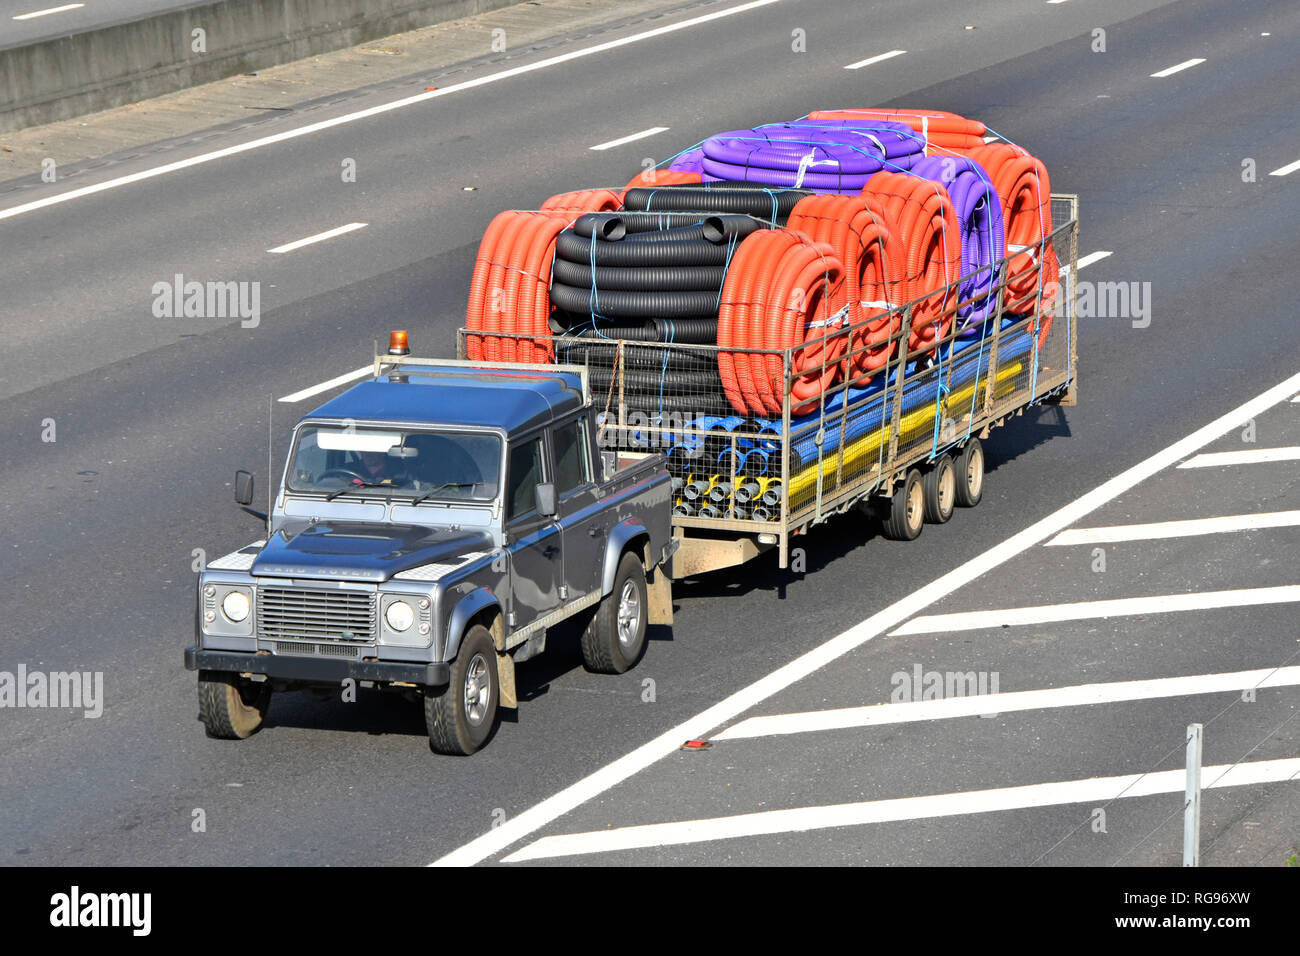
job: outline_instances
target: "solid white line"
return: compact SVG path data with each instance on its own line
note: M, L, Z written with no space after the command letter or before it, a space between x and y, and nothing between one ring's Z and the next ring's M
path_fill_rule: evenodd
M1300 602L1300 584L1282 586L1158 595L1141 597L918 616L892 632L889 636L984 629L1146 614L1154 614L1278 603Z
M1270 172L1269 175L1278 177L1285 176L1300 169L1300 159L1296 161Z
M412 105L532 72L584 57L589 56L775 3L782 0L751 0L746 3L640 33L445 87L415 95L229 147L9 208L0 211L0 220L31 211L237 154Z
M845 66L843 69L854 70L901 55L908 51L902 50L893 50L888 52L871 57Z
M1300 526L1300 509L1275 512L1221 516L1198 519L1185 519L1154 523L1121 525L1067 530L1046 542L1046 546L1067 546L1182 537L1259 529Z
M367 223L355 222L320 233L267 250L267 252L279 254L286 253L308 245L316 243L366 227Z
M591 774L434 861L434 865L451 866L476 864L520 841L566 813L605 792L678 750L684 740L704 738L709 732L858 647L1060 531L1164 469L1295 394L1300 387L1300 374L1296 374L1115 476L1098 487L820 645Z
M1089 265L1102 260L1112 255L1113 251L1095 251L1078 260L1077 267L1080 270Z
M1204 58L1193 58L1152 74L1150 76L1153 78L1163 78L1197 65L1206 62Z
M600 151L605 150L648 137L668 130L670 127L657 126L642 131L597 145L589 147L591 150Z
M1063 3L1068 1L1066 0L1045 0L1050 5L1054 5Z
M1284 446L1277 447L1238 451L1208 453L1200 454L1178 465L1180 469L1226 466L1231 465L1266 463L1270 462L1300 460L1300 446Z
M1300 665L1247 671L1131 681L1077 685L1028 691L986 694L752 717L728 728L710 738L715 741L904 723L1134 701L1300 685Z
M731 816L617 828L592 832L547 836L504 858L504 863L795 832L805 832L877 823L909 821L1113 800L1184 792L1187 771L1175 769L1147 773L1054 782L1012 787L750 813ZM1204 789L1211 789L1285 782L1300 774L1300 757L1202 767Z
M47 15L84 7L85 3L72 3L20 15L13 16L12 19L17 20L27 20Z
M1289 400L1293 403L1300 403L1300 395L1298 395Z
M339 376L330 380L278 399L282 403L295 403L329 390L346 383L364 377L372 372L374 366L368 365L367 366Z

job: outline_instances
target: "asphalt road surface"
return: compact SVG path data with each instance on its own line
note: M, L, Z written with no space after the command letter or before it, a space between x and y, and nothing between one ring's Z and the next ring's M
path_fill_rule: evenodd
M72 33L104 27L198 4L163 0L82 0L78 3L61 0L0 0L0 49L23 45Z
M365 90L345 104L260 126L265 145L212 157L253 137L222 131L166 155L190 163L163 173L147 154L62 173L60 183L1 183L0 517L0 669L102 671L103 716L63 710L0 710L0 861L13 864L323 864L527 861L592 863L1173 864L1181 858L1181 757L1188 723L1205 724L1205 861L1276 865L1300 842L1300 705L1293 521L1258 517L1296 509L1296 461L1243 454L1182 468L1199 454L1300 447L1300 354L1291 283L1300 254L1300 139L1299 8L1287 2L1035 2L909 3L780 0L513 76L479 61L436 97L345 120L394 96ZM195 548L216 557L259 537L260 526L231 503L232 470L251 466L266 489L268 405L279 454L291 422L337 389L296 402L278 401L361 366L389 328L409 328L417 354L453 355L474 251L490 216L569 189L616 183L713 133L834 106L931 106L979 118L1046 161L1055 190L1081 196L1081 281L1131 283L1150 312L1080 319L1080 406L1030 411L989 439L986 499L911 543L885 542L867 520L849 516L808 535L804 573L779 572L773 558L677 587L675 627L654 633L644 662L621 678L587 674L563 640L517 672L524 702L484 752L465 760L430 755L419 708L378 694L323 705L298 694L276 698L263 731L239 744L205 738L181 652L192 636ZM152 287L174 278L261 282L261 321L155 319ZM981 674L1005 695L991 715L899 707L900 674ZM740 6L721 2L667 6L663 26ZM356 222L365 226L280 254L268 250ZM662 125L667 131L600 152L589 147ZM709 750L677 752L687 735L711 738ZM844 66L893 50L907 52L853 71ZM357 182L339 176L344 160L356 160ZM592 46L574 38L547 57Z

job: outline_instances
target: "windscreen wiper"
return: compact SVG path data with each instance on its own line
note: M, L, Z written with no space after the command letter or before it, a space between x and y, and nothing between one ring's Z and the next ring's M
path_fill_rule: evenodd
M324 501L331 501L343 494L363 488L372 488L379 487L392 488L390 484L383 482L376 482L362 481L358 479L352 479L351 483L340 488L326 495Z
M432 497L447 488L472 488L475 482L447 482L413 499L410 503L413 506L418 504Z

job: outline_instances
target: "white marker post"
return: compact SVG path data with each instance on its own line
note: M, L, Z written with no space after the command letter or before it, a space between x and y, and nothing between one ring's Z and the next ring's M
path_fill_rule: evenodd
M1201 773L1203 725L1195 722L1187 727L1186 766L1186 780L1183 867L1198 867L1200 860L1200 838Z

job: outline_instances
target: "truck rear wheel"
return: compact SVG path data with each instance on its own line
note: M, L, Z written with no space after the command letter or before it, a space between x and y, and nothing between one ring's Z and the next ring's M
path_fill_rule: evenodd
M955 458L956 482L956 505L963 507L975 507L982 498L984 482L984 458L981 442L972 436Z
M900 486L895 491L890 501L888 513L883 521L883 530L886 537L892 540L914 540L922 532L925 516L924 491L922 477L917 469L910 469Z
M261 727L268 708L272 691L269 682L254 682L232 673L208 671L199 671L198 692L201 718L208 736L220 739L246 739Z
M947 522L954 512L957 480L955 470L951 456L944 454L934 461L924 474L923 479L924 501L924 518L928 523L939 524Z
M612 592L604 597L582 635L581 645L584 664L588 670L599 673L624 673L637 663L645 648L647 625L648 593L644 568L635 553L629 551L621 557Z
M496 664L496 648L489 631L481 625L474 625L467 630L450 671L450 680L446 687L424 689L424 706L426 723L431 749L440 754L466 756L474 753L487 742L497 723L500 690Z

